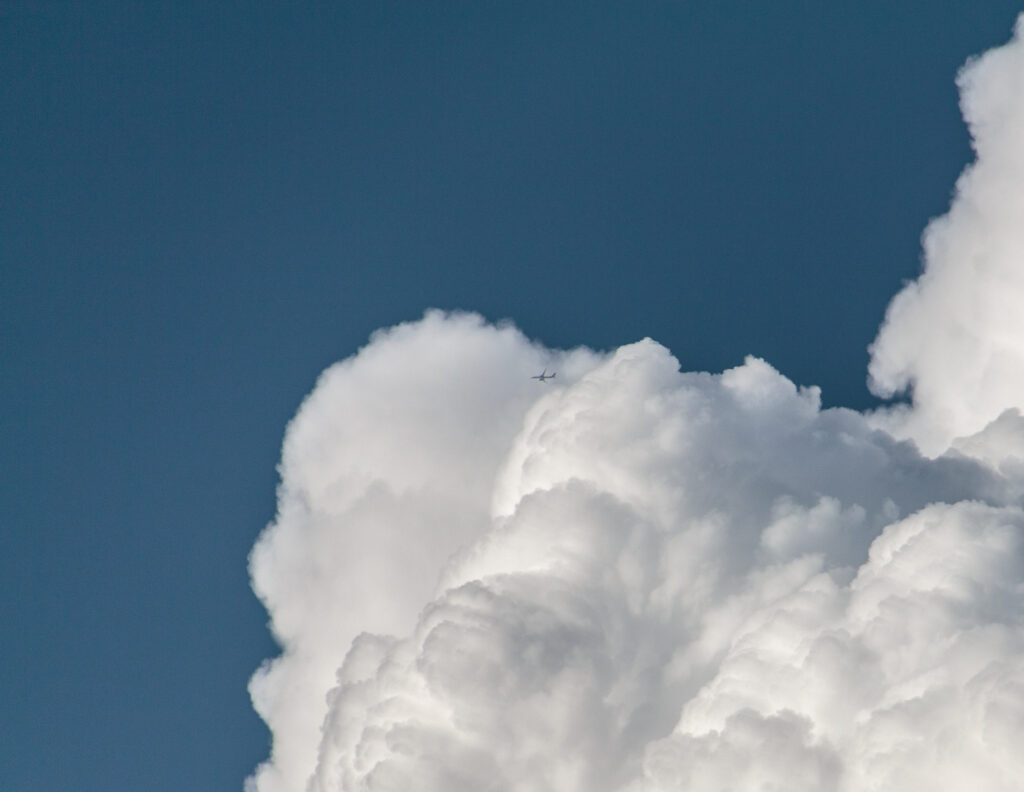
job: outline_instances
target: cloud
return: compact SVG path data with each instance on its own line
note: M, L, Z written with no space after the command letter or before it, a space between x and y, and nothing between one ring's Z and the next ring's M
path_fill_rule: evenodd
M1017 789L1024 767L1017 744L1024 729L1024 512L1021 508L1023 422L1016 370L1003 368L1024 346L999 308L1014 291L1014 196L1024 196L1017 144L1024 110L1024 46L1017 39L971 64L959 78L967 117L977 142L978 161L961 180L951 212L926 232L926 272L895 299L873 349L871 378L880 393L912 388L912 404L871 414L821 407L817 388L800 388L756 357L722 373L683 372L669 351L649 338L607 353L545 350L510 325L492 326L476 315L429 312L421 320L379 332L357 354L327 370L288 428L282 458L278 516L253 549L250 571L283 652L251 681L253 702L274 733L273 753L248 784L260 792L371 790L630 792L753 790ZM558 378L542 385L529 377L547 366Z
M289 426L282 455L278 516L253 549L250 562L254 589L270 612L272 630L285 651L256 674L250 686L254 704L274 733L272 762L258 772L261 790L300 790L315 763L321 724L327 712L325 696L353 639L362 631L401 634L411 629L423 604L433 595L438 571L452 553L488 528L491 486L502 457L537 393L530 374L548 364L568 382L597 358L585 350L569 353L550 352L532 344L513 326L489 326L477 315L434 312L419 321L376 333L360 354L327 369Z
M963 113L970 129L976 161L960 175L950 212L930 223L923 236L924 272L895 297L871 350L870 381L873 391L885 397L910 389L914 409L897 412L885 425L902 436L913 437L930 456L943 452L956 437L976 434L1006 410L1024 404L1024 314L1018 309L1024 299L1024 196L1024 66L1024 17L1019 18L1014 41L968 62L958 77Z

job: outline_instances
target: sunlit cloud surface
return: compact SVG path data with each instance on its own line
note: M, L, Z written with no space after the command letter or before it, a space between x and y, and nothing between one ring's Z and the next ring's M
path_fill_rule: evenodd
M683 372L670 351L649 338L607 352L546 350L509 324L494 326L475 314L428 312L421 320L380 331L358 353L327 370L286 431L278 515L251 553L251 575L283 651L252 678L252 701L273 732L273 754L248 783L259 792L367 790L621 792L752 790L1020 790L1024 769L1024 510L1024 311L1024 26L1016 39L968 64L958 80L977 159L960 178L950 211L926 229L924 273L895 297L872 349L870 384L881 395L907 392L909 404L868 414L821 407L817 388L799 388L763 360L752 358L722 373ZM558 376L545 383L530 378L545 368Z

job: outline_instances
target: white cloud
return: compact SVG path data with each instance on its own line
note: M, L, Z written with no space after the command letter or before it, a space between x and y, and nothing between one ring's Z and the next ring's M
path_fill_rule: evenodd
M1024 17L1020 18L1014 40L969 62L958 77L962 110L970 128L976 160L959 178L950 212L930 223L923 237L925 271L894 298L872 350L869 379L875 392L885 396L911 388L914 409L896 415L884 425L902 435L914 438L930 456L943 452L956 437L976 434L1005 410L1024 404L1024 280L1024 132Z
M326 371L285 435L279 515L258 542L251 559L254 587L267 607L284 653L252 679L253 701L274 732L273 755L250 782L260 792L367 790L660 792L664 790L1017 790L1024 771L1017 744L1024 729L1024 514L1020 507L1024 428L1015 374L999 362L1020 352L1011 318L991 315L1014 287L1012 205L999 195L1024 195L1024 172L998 163L1015 159L1014 118L1024 112L1019 41L970 66L960 80L979 155L948 217L928 231L928 270L895 301L874 348L871 375L880 390L914 386L912 407L869 416L842 409L822 410L816 388L801 389L756 357L720 374L682 372L667 349L648 339L605 354L544 350L510 326L494 327L475 315L429 312L422 320L380 332L358 354ZM546 366L559 377L543 385L529 378Z
M492 484L502 457L536 394L536 383L528 377L546 365L568 382L597 358L590 352L556 353L532 344L511 326L493 327L471 314L446 315L434 311L420 321L378 332L358 355L327 369L289 427L282 455L278 516L253 549L251 567L254 588L270 612L273 630L285 651L256 675L250 685L254 704L274 733L273 762L260 769L258 784L262 791L301 789L315 762L321 723L327 712L325 696L354 637L363 631L401 634L411 629L422 606L432 595L440 568L454 551L488 528Z

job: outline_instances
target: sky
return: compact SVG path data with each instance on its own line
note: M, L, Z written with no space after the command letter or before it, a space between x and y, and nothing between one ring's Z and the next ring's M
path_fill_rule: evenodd
M974 158L954 79L968 57L1008 42L1020 6L996 3L316 3L299 10L278 4L0 2L0 438L0 785L5 789L238 789L270 751L270 737L246 690L254 670L281 651L266 623L298 659L281 664L319 705L360 629L392 636L359 644L346 680L377 679L376 696L414 682L434 660L430 707L465 705L479 715L477 744L523 745L540 712L590 714L596 690L637 704L616 712L633 730L593 734L572 718L544 727L552 745L580 744L621 762L618 768L550 767L524 749L488 764L449 733L406 737L472 772L569 787L601 778L670 786L683 765L711 784L745 745L781 738L814 789L854 762L871 734L835 732L842 702L800 702L766 627L816 595L815 630L853 637L834 652L888 654L858 614L892 586L943 634L949 613L904 586L888 559L912 545L903 567L945 554L967 560L947 575L970 589L988 572L991 598L963 606L986 615L984 645L1011 667L1013 630L999 595L1020 585L1019 567L993 569L983 553L1014 546L1013 417L991 424L1018 394L1011 349L969 340L1022 337L1014 322L971 324L992 295L1013 295L1013 269L963 270L977 240L1020 205L999 179L1014 151L993 129L1014 87L979 78L972 123L997 164L929 239L932 276L901 292L922 271L922 231L948 209L959 174ZM712 511L677 502L687 480L717 466L744 476L704 482L726 525L761 519L764 532L700 549L724 569L705 592L724 631L749 643L759 674L684 608L688 593L642 559L692 553L664 538L667 524L706 525ZM277 730L298 766L322 754L321 788L338 789L353 726L373 704L338 693L330 741L309 743L327 712L301 712ZM478 649L536 646L540 674L456 683L468 673L424 613L488 624ZM537 600L525 580L551 519L571 528ZM529 702L505 733L472 696L498 684ZM587 682L542 707L528 692L557 666ZM679 673L655 684L622 635L648 635L647 652ZM915 405L867 418L829 407L865 410L912 382ZM771 677L786 715L727 682ZM996 668L967 686L979 708L1012 672ZM815 457L813 438L856 438L862 450ZM927 461L898 442L907 438L935 457L957 439L967 462ZM679 446L683 417L710 416L708 434ZM877 683L878 713L900 696L886 665ZM611 562L637 572L614 585L587 576ZM665 612L614 609L658 589ZM402 788L403 768L386 764L372 788ZM560 377L538 398L533 368L552 364ZM667 612L700 637L689 644L663 629ZM436 637L419 668L406 657L417 636ZM769 482L763 468L776 447L791 461ZM620 467L574 467L613 449ZM611 625L580 610L582 601L606 603ZM276 699L269 677L255 695L266 713ZM572 429L578 410L591 410L597 427ZM635 404L655 404L639 424L624 418ZM981 749L956 767L990 768ZM335 561L318 578L306 566L318 557ZM296 788L265 773L260 790ZM659 447L631 446L634 437L663 437ZM785 584L763 572L772 564L790 575ZM621 546L622 521L637 526Z

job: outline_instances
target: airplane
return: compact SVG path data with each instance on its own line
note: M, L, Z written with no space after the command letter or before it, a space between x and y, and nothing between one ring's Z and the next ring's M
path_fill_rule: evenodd
M530 378L535 379L541 382L545 382L547 379L551 379L557 376L557 372L553 372L551 375L546 374L546 367L540 375L535 375Z

